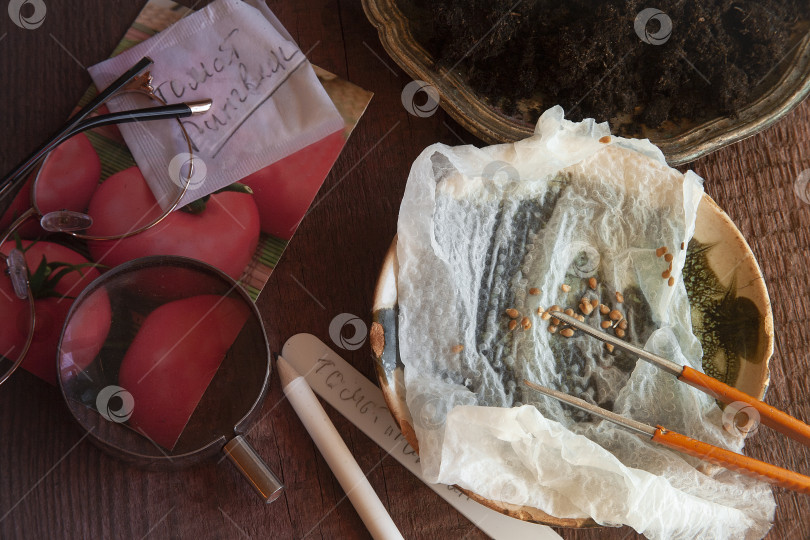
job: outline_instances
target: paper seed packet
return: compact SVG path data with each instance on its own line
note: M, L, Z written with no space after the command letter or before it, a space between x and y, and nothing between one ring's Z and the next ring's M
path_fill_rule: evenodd
M285 202L278 197L293 184L305 185L314 195L322 184L368 104L373 94L318 67L313 65L318 78L340 113L344 121L344 131L335 136L329 136L269 166L267 177L274 179L274 186L254 187L254 191L274 190L276 196L271 195L263 198L276 198L275 205ZM263 223L258 248L238 279L255 301L312 201L312 196L303 206L300 200L291 201L295 208L277 208L276 213L286 214L275 223ZM114 56L151 37L191 13L190 9L169 0L151 0L145 6L112 54ZM91 140L102 161L102 182L112 174L135 164L128 152L122 154L122 140ZM77 106L83 107L96 93L96 87L90 87Z

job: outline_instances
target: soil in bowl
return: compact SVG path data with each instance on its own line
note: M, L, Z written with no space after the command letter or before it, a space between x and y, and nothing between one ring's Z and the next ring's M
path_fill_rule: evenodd
M734 116L740 109L753 102L762 90L762 84L789 55L810 14L810 3L803 0L707 0L699 3L682 0L661 1L656 5L657 11L639 15L648 6L639 0L593 2L589 0L524 0L516 4L513 0L472 0L463 4L453 0L400 0L400 8L412 18L415 37L444 68L461 72L470 85L499 109L533 123L546 106L561 104L572 121L584 118L611 119L615 132L631 136L639 123L655 129L668 122L701 121L718 116ZM545 105L522 111L518 104L528 101ZM642 17L641 34L633 25ZM666 20L672 25L671 33L666 35Z

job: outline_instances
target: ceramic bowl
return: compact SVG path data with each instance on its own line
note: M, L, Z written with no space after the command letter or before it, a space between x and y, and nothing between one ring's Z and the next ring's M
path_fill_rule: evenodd
M697 213L695 234L688 247L683 276L691 306L693 331L700 339L704 348L703 367L707 373L759 399L763 398L769 382L769 362L774 346L772 313L767 290L757 262L744 238L731 220L708 195L704 195ZM385 257L375 290L370 340L379 381L388 407L410 445L418 451L419 447L405 399L403 367L399 354L397 328L398 322L396 237ZM560 519L534 508L485 499L467 490L462 490L471 498L493 509L519 519L564 527L590 527L598 525L590 519Z

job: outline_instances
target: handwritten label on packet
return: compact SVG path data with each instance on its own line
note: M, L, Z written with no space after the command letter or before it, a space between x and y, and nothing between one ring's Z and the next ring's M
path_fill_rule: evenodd
M177 198L178 188L187 188L180 202L181 206L225 187L343 128L343 119L321 84L304 54L262 0L216 0L205 7L182 18L150 38L88 69L98 88L106 87L143 57L150 57L154 63L149 67L154 95L166 103L190 102L211 99L211 110L174 122L137 122L118 126L127 145L159 204L165 209ZM132 93L116 97L106 104L114 112L150 106Z
M212 109L202 116L188 118L180 121L190 135L194 149L204 156L216 157L233 135L245 122L306 59L295 43L286 40L263 49L260 55L246 55L244 51L251 50L250 37L238 27L233 27L220 42L211 43L210 52L175 72L169 72L170 78L156 79L153 85L155 94L164 101L169 103L215 97Z
M302 374L315 392L412 473L422 480L418 455L405 439L388 409L381 390L315 336L308 334L299 334L290 338L284 345L282 355L298 372ZM453 486L424 483L459 511L485 533L496 540L505 539L557 539L562 538L548 527L511 518L477 503Z

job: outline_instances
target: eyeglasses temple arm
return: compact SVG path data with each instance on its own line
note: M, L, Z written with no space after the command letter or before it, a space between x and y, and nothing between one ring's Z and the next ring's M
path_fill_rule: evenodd
M0 180L0 217L6 212L24 183L25 176L38 161L51 149L55 146L54 141L66 139L65 134L71 131L76 125L80 123L92 112L107 101L114 94L147 69L153 62L149 57L145 57L98 94L94 99L73 116L55 133L42 145L19 164L10 172Z
M50 148L51 149L67 139L83 131L109 125L166 119L184 118L192 115L206 112L212 105L212 100L201 100L203 101L188 102L127 111L123 111L92 117L76 125L59 139L52 141Z

